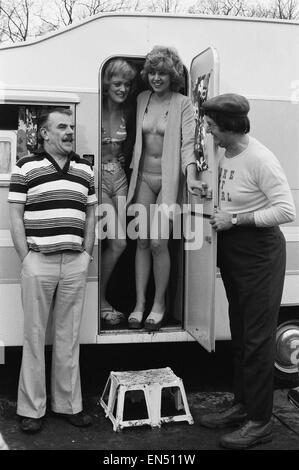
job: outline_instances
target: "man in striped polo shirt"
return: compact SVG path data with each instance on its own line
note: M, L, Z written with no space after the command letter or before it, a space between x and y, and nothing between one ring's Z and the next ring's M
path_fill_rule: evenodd
M93 171L90 164L72 151L74 131L72 112L66 108L49 108L41 113L39 121L40 135L43 140L43 146L32 155L21 158L17 163L12 173L9 193L11 232L15 247L22 263L21 272L22 301L24 313L24 334L23 355L19 383L17 412L20 417L20 427L23 431L32 433L40 430L46 410L45 367L44 355L45 333L50 311L52 308L53 322L53 341L51 387L52 397L52 410L62 416L75 426L86 426L91 424L91 417L83 412L81 390L79 364L79 333L85 293L88 269L92 256L95 234L95 223L94 208L97 201L95 193Z

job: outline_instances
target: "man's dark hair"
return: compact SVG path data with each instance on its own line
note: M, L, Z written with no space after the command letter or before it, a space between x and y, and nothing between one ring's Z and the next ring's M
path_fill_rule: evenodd
M44 140L42 136L40 131L42 128L47 126L47 124L50 114L57 112L63 114L70 116L74 115L70 108L63 106L44 106L38 116L37 120L38 122L38 149L43 148Z
M38 117L38 128L40 129L43 127L45 127L49 118L49 115L56 112L70 116L73 114L70 108L66 107L52 106L48 106L50 107L44 107L41 111Z
M248 117L246 116L228 115L230 114L213 111L205 111L205 115L211 118L217 125L221 131L230 131L239 134L247 134L250 130L250 122Z

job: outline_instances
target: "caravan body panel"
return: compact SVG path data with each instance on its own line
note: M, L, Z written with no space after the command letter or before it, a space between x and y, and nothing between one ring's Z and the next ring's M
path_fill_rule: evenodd
M156 44L169 45L177 48L187 70L197 54L211 45L217 50L220 64L219 93L234 92L246 95L251 103L250 117L252 124L252 135L259 139L277 155L287 175L298 211L299 207L299 138L298 133L299 111L298 97L299 57L298 23L233 18L159 15L130 15L108 14L95 17L56 33L30 42L0 48L0 103L34 103L47 104L67 102L72 103L76 110L76 151L80 154L95 154L95 175L98 170L100 111L100 79L102 66L110 58L116 56L144 58L147 52ZM1 297L0 338L7 345L21 344L23 319L21 306L19 280L20 265L10 237L7 205L8 182L0 181L0 292ZM299 232L296 221L283 229L288 243L287 273L283 299L283 305L299 305ZM101 342L98 335L98 267L94 261L90 270L81 339L83 343ZM230 337L226 311L226 301L221 280L217 275L215 302L216 340ZM185 331L177 333L171 330L161 333L161 341L166 334L175 341L185 341L191 339ZM151 341L160 334L142 336L130 335L130 341ZM111 341L128 341L127 333L120 334ZM109 342L108 336L103 334L103 342Z

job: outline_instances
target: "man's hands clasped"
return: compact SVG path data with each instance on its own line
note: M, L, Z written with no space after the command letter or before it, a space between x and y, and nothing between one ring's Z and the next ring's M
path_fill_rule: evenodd
M233 227L232 220L231 222L232 215L229 213L222 211L217 208L214 209L214 214L212 215L210 219L210 223L212 227L216 232L230 229Z

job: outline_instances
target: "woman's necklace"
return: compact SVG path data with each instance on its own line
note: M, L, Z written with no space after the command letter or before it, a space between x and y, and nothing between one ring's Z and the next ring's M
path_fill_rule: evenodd
M169 93L171 94L164 99L158 98L160 99L155 99L152 97L156 96L152 94L149 99L148 103L145 110L145 113L149 113L149 108L153 115L158 118L161 117L164 119L166 119L168 115L169 111L169 109L172 93Z

